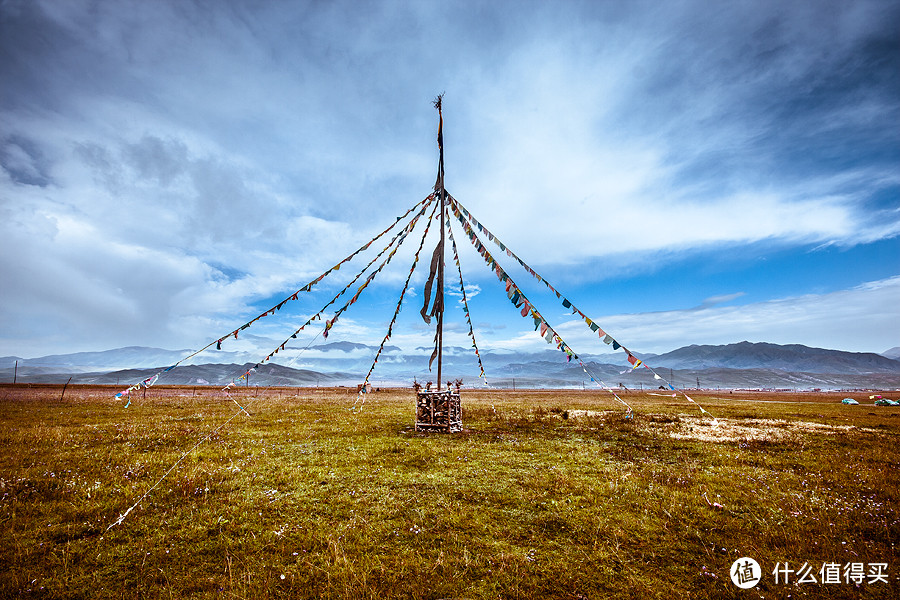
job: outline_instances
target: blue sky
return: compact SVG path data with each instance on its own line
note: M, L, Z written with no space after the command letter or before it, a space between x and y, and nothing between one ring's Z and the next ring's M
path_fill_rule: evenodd
M397 2L113 2L9 0L0 4L0 270L0 354L26 357L136 345L195 349L235 328L351 253L429 192L435 178L437 114L430 101L444 92L446 186L474 215L597 322L635 352L664 352L684 345L763 341L878 353L900 344L900 3L894 2ZM547 346L512 308L479 257L467 248L461 255L479 344L485 349L543 349ZM396 259L343 317L330 338L378 344L392 313L418 236L413 234ZM353 274L346 269L276 317L261 321L234 347L266 353L320 306ZM585 354L607 350L536 283L504 264L574 349ZM431 338L417 314L425 273L416 273L391 344L407 348L427 345ZM449 326L448 343L467 346L459 319Z

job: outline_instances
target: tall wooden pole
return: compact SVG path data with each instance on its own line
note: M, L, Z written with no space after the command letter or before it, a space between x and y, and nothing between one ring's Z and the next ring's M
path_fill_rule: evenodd
M437 381L437 388L439 392L442 384L442 336L444 307L443 302L444 274L445 209L444 162L442 128L442 95L437 97L434 103L439 112L439 119L438 142L440 154L439 159L438 185L440 218L440 260L438 264L437 279L437 290L439 290L440 308L437 314L437 329L436 333L438 350Z

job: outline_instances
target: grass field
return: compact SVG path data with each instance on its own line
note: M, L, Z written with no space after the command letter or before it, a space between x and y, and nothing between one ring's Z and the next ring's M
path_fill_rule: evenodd
M464 433L423 435L413 432L414 394L410 389L371 393L361 414L349 412L356 395L346 390L243 389L227 397L207 388L153 388L125 409L109 388L47 386L0 386L0 596L30 598L765 598L900 598L900 407L841 406L842 395L699 392L691 395L719 420L715 427L684 399L633 393L623 397L636 408L633 420L603 391L463 391ZM732 562L747 555L762 565L763 578L754 589L740 590L729 579ZM838 578L838 583L798 583L805 562L815 580ZM776 583L771 570L786 563L794 573ZM116 519L147 494L118 525ZM234 400L247 407L251 417L241 414Z

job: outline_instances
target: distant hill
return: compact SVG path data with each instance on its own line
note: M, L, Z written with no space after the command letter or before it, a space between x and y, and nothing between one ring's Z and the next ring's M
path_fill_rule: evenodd
M900 346L894 347L886 351L881 353L882 356L892 359L896 360L900 360Z
M245 383L256 386L281 386L354 385L358 378L355 374L341 373L324 373L303 369L297 369L269 363L256 368ZM165 373L158 382L170 385L226 385L248 371L254 364L248 363L243 365L233 364L208 364L180 366ZM70 375L66 373L34 372L19 375L18 381L32 383L64 383L71 376L71 382L77 384L92 384L129 386L158 373L158 368L151 369L128 369L102 373L81 373Z
M84 372L101 369L106 370L121 368L150 367L171 365L190 354L192 350L165 350L157 348L133 346L111 350L50 355L37 358L24 359L17 357L0 357L0 368L12 368L17 360L20 369L24 367L30 367L72 372Z
M311 347L317 350L327 352L333 350L337 350L348 353L357 350L376 350L376 348L365 344L346 341L336 341ZM399 352L401 348L386 345L383 349L383 353Z
M653 357L652 361L655 366L684 369L730 368L735 369L774 369L791 372L855 374L900 372L900 362L875 353L856 353L807 347L802 345L780 345L768 343L753 343L745 341L739 343L715 346L709 345L692 345Z
M724 345L691 345L661 355L638 355L667 381L678 387L736 388L819 388L834 389L865 387L885 389L900 388L900 361L881 355L747 341ZM489 383L501 387L578 387L591 385L591 376L609 386L657 388L661 383L650 370L642 367L632 371L622 352L580 355L590 374L576 361L567 362L560 352L550 349L532 353L483 351L481 355ZM154 348L131 347L99 352L87 352L18 360L17 382L63 383L71 376L74 383L132 384L187 356L191 351L171 351ZM302 355L287 366L269 361L250 376L251 385L354 385L362 381L374 361L375 347L348 341L337 341L312 347L318 352ZM199 385L225 385L254 364L245 354L219 351L202 354L205 359L220 359L214 363L181 365L161 377L160 383ZM415 378L424 383L437 375L427 369L429 350L405 355L396 347L388 347L391 352L382 354L372 380L377 385L406 385ZM444 370L448 379L462 377L467 386L477 386L478 364L470 348L444 348ZM12 381L15 357L0 358L0 382Z

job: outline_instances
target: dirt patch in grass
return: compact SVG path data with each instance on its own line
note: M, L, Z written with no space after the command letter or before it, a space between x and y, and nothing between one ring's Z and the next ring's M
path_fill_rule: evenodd
M849 425L834 425L804 421L794 421L775 419L740 419L724 418L712 419L690 416L681 416L679 422L667 423L651 423L647 428L654 433L662 434L674 439L708 442L728 442L751 441L783 442L794 441L804 434L834 435L855 432L873 433L877 430Z
M560 414L561 418L568 419L575 419L589 417L600 417L604 415L605 411L601 411L578 409L571 410L567 410Z

